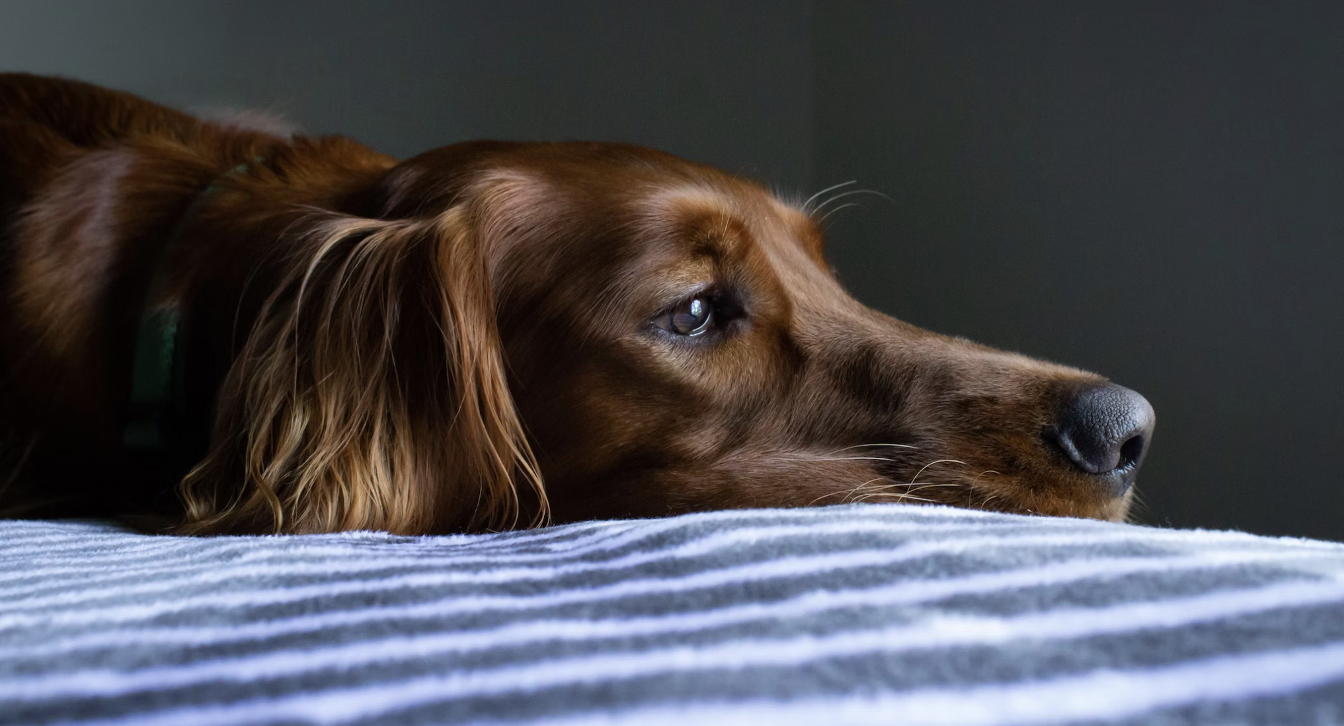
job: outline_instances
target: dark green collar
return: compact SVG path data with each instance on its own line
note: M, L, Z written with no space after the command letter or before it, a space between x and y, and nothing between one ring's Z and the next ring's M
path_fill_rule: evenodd
M166 260L181 241L184 229L192 218L199 213L205 202L219 190L224 180L249 171L254 164L260 164L264 158L258 157L253 162L241 164L221 175L193 200L179 219L159 253L158 260L147 294L136 337L130 396L130 414L123 432L124 446L132 452L156 454L171 452L187 414L185 376L185 346L186 328L180 303L176 301L157 303L166 285Z
M124 444L129 449L139 451L160 451L167 448L166 436L185 412L185 393L183 365L184 356L179 355L182 316L178 304L146 310L141 318L137 334L130 402L131 415L124 429Z

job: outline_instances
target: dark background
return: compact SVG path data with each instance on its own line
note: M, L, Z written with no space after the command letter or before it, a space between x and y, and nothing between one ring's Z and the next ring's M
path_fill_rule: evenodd
M470 138L623 140L657 147L749 175L796 199L845 180L884 193L829 219L830 253L850 289L864 302L922 326L1100 372L1147 395L1159 413L1155 445L1140 478L1143 522L1344 539L1344 487L1336 466L1344 445L1344 302L1339 294L1344 259L1344 3L1130 2L547 2L134 2L11 0L0 5L0 69L62 74L117 87L194 111L258 108L280 114L310 133L343 133L399 156Z

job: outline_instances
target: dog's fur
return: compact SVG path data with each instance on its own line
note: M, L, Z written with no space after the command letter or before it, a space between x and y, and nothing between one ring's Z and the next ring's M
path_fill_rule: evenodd
M441 148L400 163L345 138L291 138L200 120L128 95L68 80L0 74L0 444L13 475L5 501L37 513L166 514L180 533L315 532L368 528L403 533L472 531L610 516L650 516L717 508L818 505L851 501L929 501L976 508L1121 519L1131 498L1101 489L1044 438L1063 395L1100 377L920 330L862 306L845 293L824 260L822 233L812 216L743 179L663 153L618 144L473 142ZM144 310L171 301L181 306L187 326L187 396L204 436L185 477L127 454L122 445L138 322ZM717 318L702 336L668 327L670 316L698 296Z

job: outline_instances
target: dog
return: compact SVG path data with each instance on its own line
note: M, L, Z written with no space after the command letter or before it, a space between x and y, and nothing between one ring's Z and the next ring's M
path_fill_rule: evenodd
M194 117L121 92L63 79L0 74L0 438L10 481L4 496L10 512L158 517L165 531L187 534L310 532L373 529L405 534L491 531L545 523L750 507L798 507L860 501L930 503L1008 512L1124 520L1156 420L1146 399L1097 375L929 332L865 307L848 296L827 263L815 205L786 203L748 180L658 151L623 144L470 142L439 148L400 162L343 137L290 137Z

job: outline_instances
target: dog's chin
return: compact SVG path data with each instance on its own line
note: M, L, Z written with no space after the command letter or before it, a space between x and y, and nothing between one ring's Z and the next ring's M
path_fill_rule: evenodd
M990 500L983 505L976 501L948 502L960 506L1006 513L1081 518L1118 522L1127 521L1134 501L1134 490L1132 486L1119 495L1105 495L1103 489L1093 486L1082 488L1074 486L1042 486L1040 482L1032 483L1019 480L1008 486L997 486L993 497L981 495L981 501ZM1060 488L1067 493L1059 493Z
M882 471L879 484L871 485L845 500L863 502L888 502L941 505L1011 514L1081 518L1118 522L1127 521L1135 498L1132 474L1125 482L1122 475L1068 475L1061 477L1005 476L994 470L970 477L944 474L937 477L902 475Z

